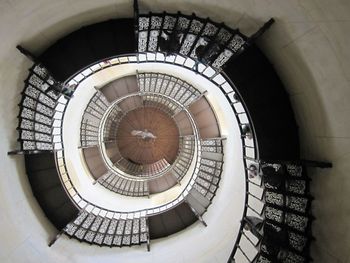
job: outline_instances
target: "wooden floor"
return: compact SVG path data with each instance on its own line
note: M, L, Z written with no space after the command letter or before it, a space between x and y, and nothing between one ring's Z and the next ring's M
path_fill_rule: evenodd
M150 107L144 107L131 111L126 115L124 116L119 125L117 133L117 145L122 156L126 159L138 164L150 164L158 161L165 158L170 164L174 162L177 156L179 144L179 133L176 124L172 118L162 111L158 109ZM152 133L156 138L142 138L142 136L131 135L133 131L140 131Z

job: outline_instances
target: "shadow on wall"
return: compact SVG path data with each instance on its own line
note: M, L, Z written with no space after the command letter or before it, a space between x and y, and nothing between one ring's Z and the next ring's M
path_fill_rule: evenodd
M280 38L284 36L287 40L292 38L288 34L288 25L277 19L274 25L266 32L262 38L258 40L258 45L274 66L289 95L299 129L299 134L301 146L301 157L305 159L311 159L324 160L325 158L319 151L317 154L317 148L313 149L311 143L313 139L315 132L313 128L317 127L329 130L330 126L322 99L320 95L318 86L313 74L313 70L310 68L305 56L301 52L297 45L278 46L273 43L281 42ZM317 118L313 118L309 108L317 109ZM301 97L304 97L305 93L308 98L307 105L305 105L305 100L301 101ZM304 96L297 96L302 93Z
M332 161L333 169L309 169L309 174L312 179L311 192L315 198L312 211L316 218L313 227L313 234L318 242L313 242L311 248L311 254L315 262L343 262L344 255L348 255L349 233L346 229L349 221L348 200L342 196L348 189L348 183L349 157L346 139L317 136L320 130L333 131L331 116L326 108L330 102L321 97L322 88L315 78L319 78L317 69L310 68L312 56L308 57L304 50L300 50L299 45L293 43L280 47L273 44L275 40L279 42L284 32L288 31L288 25L277 20L276 24L279 28L272 27L260 41L259 45L275 66L280 77L291 97L291 102L295 112L299 130L302 158ZM336 87L332 92L339 92ZM326 79L330 74L322 77Z

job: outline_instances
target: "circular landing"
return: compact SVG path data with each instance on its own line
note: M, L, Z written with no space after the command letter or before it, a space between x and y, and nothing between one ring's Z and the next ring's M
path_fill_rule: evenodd
M174 162L177 156L179 147L179 132L176 123L169 115L158 109L153 107L142 107L128 112L122 119L118 127L116 139L120 154L126 159L136 164L151 164L164 159L170 164Z

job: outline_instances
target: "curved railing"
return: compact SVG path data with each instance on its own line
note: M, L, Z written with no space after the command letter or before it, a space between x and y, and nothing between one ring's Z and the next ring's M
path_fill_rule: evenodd
M262 219L265 211L264 195L265 191L262 180L258 177L250 178L248 175L251 164L259 167L263 164L259 159L258 145L253 122L248 110L238 90L222 70L225 63L243 50L249 40L237 30L233 30L222 24L215 23L209 19L197 18L194 14L190 16L179 14L153 14L137 16L139 24L135 26L138 36L138 54L127 54L104 59L88 66L66 81L65 86L76 86L89 76L101 70L118 64L135 63L165 63L193 70L194 65L199 62L195 50L200 45L210 46L204 36L208 35L221 45L220 50L215 59L206 65L199 63L197 72L218 87L225 96L230 105L239 125L241 135L246 193L245 198L245 206L242 217L242 221L236 241L230 257L232 261L244 259L249 262L256 260L259 252L251 249L259 244L260 240L254 241L244 229L246 225L244 220L248 217L256 217ZM168 210L182 202L195 183L199 168L196 167L189 182L177 199L174 201L159 207L137 211L121 213L105 209L90 203L81 197L72 183L66 167L62 137L64 114L69 101L64 95L60 97L56 95L46 97L45 91L47 87L55 85L44 71L37 71L35 65L29 80L30 85L24 90L28 93L21 102L20 129L21 150L30 153L34 153L41 150L46 151L54 150L57 167L60 174L60 179L68 195L76 206L83 211L92 211L98 210L98 214L110 213L122 215L128 219L131 214L139 218L157 214ZM172 30L177 30L183 34L181 42L181 46L176 54L168 56L155 51L159 50L159 35L163 29ZM199 142L196 154L196 162L201 160L201 145ZM50 145L50 135L53 137ZM196 137L197 143L200 138ZM41 87L46 87L41 91ZM50 99L54 99L52 104ZM50 112L49 117L46 112Z
M211 67L204 67L201 73L202 76L217 86L225 96L230 104L240 128L241 134L244 167L245 171L246 191L245 204L242 219L246 217L251 212L260 216L262 207L257 205L254 201L256 197L252 192L251 188L255 187L260 187L260 185L248 179L248 168L251 162L259 159L258 154L258 147L253 123L246 106L237 89L223 71L219 73ZM135 57L130 54L128 57L114 57L97 63L86 68L79 73L73 78L67 81L67 83L77 85L90 75L104 68L112 66L117 64L132 63L136 62L141 63L158 62L170 64L186 68L192 70L193 64L196 63L192 59L179 55L169 58L160 53L142 53ZM241 224L234 248L231 254L230 258L234 258L237 250L245 254L243 245L245 238L243 230L243 224ZM81 209L86 205L86 201L80 197L73 185L69 181L67 176L68 184L67 191L77 205ZM243 128L248 125L251 128L252 139L247 138L244 134ZM146 215L155 214L163 212L162 207L152 209L154 211L143 211ZM63 160L64 156L63 151L56 153L57 158ZM57 167L65 167L64 162ZM68 174L64 168L63 175Z
M100 132L99 141L100 151L102 155L105 165L109 168L110 171L113 171L121 177L130 178L130 177L134 180L139 181L143 181L160 177L171 170L176 164L178 157L173 164L167 167L158 173L152 176L152 178L139 176L133 176L124 172L114 165L107 157L106 150L103 140L104 136ZM99 129L101 131L103 130L109 114L113 109L115 105L128 98L135 96L141 96L141 97L150 95L164 98L169 101L170 101L180 109L186 112L187 116L190 120L194 132L197 131L196 125L190 113L186 108L186 107L182 105L172 98L164 95L150 92L139 92L135 94L129 94L114 101L112 105L111 104L102 118ZM194 150L198 148L198 140L193 140L195 141ZM188 160L192 164L192 158ZM177 154L181 155L181 151ZM195 134L195 136L199 136ZM181 136L181 130L180 133Z
M194 184L198 173L198 167L196 166L189 181L186 186L175 200L163 205L153 208L129 212L121 213L109 210L90 203L80 195L74 186L69 176L68 170L65 163L62 133L62 125L60 128L60 134L55 134L54 139L54 146L58 169L63 185L71 199L78 208L82 209L88 205L91 205L105 211L122 214L131 214L144 213L147 215L155 215L168 210L184 201L185 196L187 195ZM118 56L102 62L91 65L83 70L74 77L66 82L65 84L78 86L80 82L90 75L104 68L123 63L121 64L127 63L136 62L136 56L126 56L128 57ZM201 146L202 145L198 144L195 154L194 162L196 163L200 160ZM60 119L60 125L63 120L65 114L63 113ZM199 141L198 133L195 133L195 140ZM189 119L194 127L196 127L193 119ZM86 74L87 71L90 74Z
M166 63L186 68L191 70L195 60L180 55L167 57L160 53L139 53L136 57L134 54L112 57L90 65L82 70L73 77L65 82L64 85L76 86L87 77L105 68L119 64L134 63L142 63L157 62ZM61 175L60 179L66 190L68 195L76 206L80 209L84 209L91 206L87 201L80 196L70 179L65 162L63 145L61 140L62 132L62 123L67 105L69 101L63 94L58 100L59 102L55 110L55 117L53 118L52 133L52 139L53 147L56 158L57 168ZM211 67L205 67L200 74L204 77L220 88L229 102L239 124L242 133L243 126L250 124L252 134L255 138L254 128L252 124L251 119L243 101L234 86L223 72L219 73ZM243 151L245 158L245 170L248 167L247 162L257 159L257 148L256 140L250 140L243 136L242 139ZM168 210L173 205L179 204L180 199L164 206L151 209L148 211L134 211L135 215L139 213L153 215ZM189 182L188 186L192 186L195 180L193 179ZM186 187L182 194L189 190L190 188ZM249 207L247 205L243 217L244 217ZM247 179L246 187L248 188L250 184ZM93 206L104 211L103 207ZM248 199L249 191L247 191L246 199ZM240 240L241 233L238 237L237 242ZM105 210L109 212L114 211Z
M248 110L238 90L232 82L223 71L219 72L210 66L204 66L204 68L201 72L201 76L207 79L219 88L229 102L240 128L241 133L242 149L244 159L243 162L245 171L245 185L246 189L245 200L245 205L242 217L242 221L250 212L259 216L261 216L262 207L257 205L255 201L256 197L253 193L252 188L262 186L251 181L248 176L248 168L251 163L259 159L258 152L258 145L252 120ZM195 62L191 59L180 55L172 56L172 59L169 58L164 60L161 59L162 55L151 53L139 54L139 63L148 62L161 62L179 66L192 70L193 65ZM239 245L244 242L245 237L243 233L243 223L240 227L238 236L237 236L233 250L230 256L233 259L236 253L237 249L245 253L242 245ZM251 140L244 133L244 127L249 125L251 134Z

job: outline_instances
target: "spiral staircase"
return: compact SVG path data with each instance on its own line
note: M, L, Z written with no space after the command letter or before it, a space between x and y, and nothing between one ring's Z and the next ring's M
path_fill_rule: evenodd
M224 169L225 139L208 91L193 85L172 74L141 69L137 66L157 63L194 72L194 64L199 63L197 74L214 85L224 96L239 127L242 149L246 193L241 225L236 240L232 240L232 252L227 262L310 262L309 249L311 239L311 205L312 197L309 192L310 179L307 175L307 165L328 167L328 164L300 160L298 130L288 96L273 67L254 42L273 23L272 19L252 36L247 37L238 30L205 18L179 13L152 13L140 14L135 0L135 18L116 19L86 26L62 38L37 57L19 45L18 49L33 61L22 95L18 117L19 149L8 153L24 155L27 174L35 197L48 218L58 230L58 235L51 240L49 247L63 234L80 241L101 246L118 247L146 244L149 251L151 240L168 236L184 229L198 221L207 226L203 216L215 200L215 195L220 185L221 174ZM94 187L110 193L119 201L121 196L135 200L148 200L177 188L176 198L163 204L135 210L121 211L101 206L81 194L67 157L69 146L65 141L68 109L79 97L84 81L122 65L130 65L136 69L133 73L117 78L113 77L101 86L95 86L82 112L79 129L80 135L79 153L89 179ZM245 227L245 220L252 217L258 218L277 233L286 233L288 245L272 253L267 242L267 231L259 237ZM181 32L178 49L168 54L160 47L160 38L164 32ZM279 174L282 187L276 187L261 176L249 176L251 165L255 165L262 174L266 167L273 167ZM196 49L203 45L211 56L199 58ZM213 41L220 49L214 52Z

